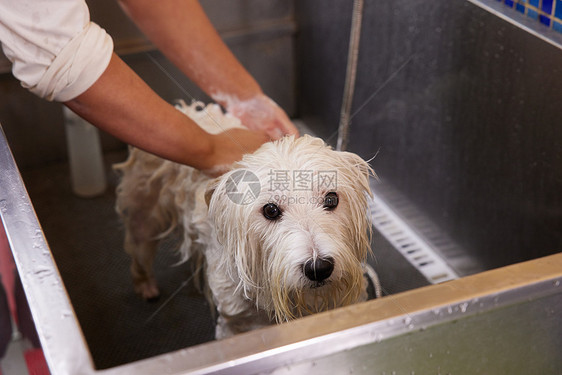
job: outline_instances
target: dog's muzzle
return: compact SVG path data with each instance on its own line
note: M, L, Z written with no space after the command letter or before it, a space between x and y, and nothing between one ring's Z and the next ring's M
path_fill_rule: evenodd
M309 280L317 282L321 282L329 278L333 271L334 267L334 259L330 257L326 258L321 258L311 259L304 264L303 269L305 275Z

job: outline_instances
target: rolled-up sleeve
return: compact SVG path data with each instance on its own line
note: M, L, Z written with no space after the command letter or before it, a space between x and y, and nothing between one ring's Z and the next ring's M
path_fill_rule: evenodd
M86 3L82 0L0 0L0 39L4 53L12 63L12 73L21 83L26 88L37 95L48 100L63 101L71 100L85 91L101 76L109 63L113 50L113 40L101 27L90 21L89 13Z

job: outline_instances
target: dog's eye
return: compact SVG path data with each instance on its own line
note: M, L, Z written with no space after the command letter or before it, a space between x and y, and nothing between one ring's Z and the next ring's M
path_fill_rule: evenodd
M327 210L332 210L336 208L339 202L337 193L333 192L328 192L324 198L323 207Z
M277 220L281 215L281 211L278 206L272 203L267 203L263 208L263 214L266 219L271 220Z

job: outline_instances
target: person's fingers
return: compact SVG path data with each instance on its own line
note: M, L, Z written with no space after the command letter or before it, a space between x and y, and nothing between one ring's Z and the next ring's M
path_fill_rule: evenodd
M214 153L209 162L209 167L202 169L202 172L212 177L217 177L229 170L232 164L237 161L241 160L244 154L251 153L258 149L261 145L269 140L268 136L262 132L251 131L246 129L236 128L230 129L213 136Z
M270 137L275 140L281 138L285 135L299 135L297 128L293 125L283 109L277 105L274 101L265 95L262 94L245 101L232 101L228 103L227 110L240 119L243 125L248 128L254 130L260 130L264 132Z

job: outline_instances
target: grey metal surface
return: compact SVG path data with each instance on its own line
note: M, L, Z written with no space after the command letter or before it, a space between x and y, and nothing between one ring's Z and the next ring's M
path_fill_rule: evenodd
M340 114L340 118L336 150L343 151L347 149L352 106L355 89L358 56L359 52L361 29L361 25L363 14L364 0L354 0L352 16L352 21L346 68L346 77Z
M345 78L351 26L351 17L353 6L353 1L323 0L302 0L295 2L295 16L299 31L295 39L296 57L296 65L298 84L296 93L299 117L310 126L317 135L334 146L336 145L339 118L345 84ZM363 73L359 70L357 80L363 80ZM364 19L361 24L364 28L369 19ZM364 36L361 43L370 38ZM360 87L362 82L358 82L356 87Z
M528 286L517 291L518 295L507 297L515 299L514 304L493 302L499 296L479 298L426 312L408 315L400 322L395 324L407 326L398 337L386 337L385 328L372 329L379 339L350 351L343 351L311 361L305 361L278 368L269 374L342 374L346 373L361 374L542 374L557 375L562 372L562 360L559 355L562 348L562 327L559 323L559 313L562 308L562 293L541 296L539 290L552 287L557 281L547 281L545 285ZM508 305L486 311L474 307L494 304ZM520 301L526 293L533 296L531 301ZM433 325L436 315L441 320L441 324Z
M558 354L562 348L562 339L557 311L562 297L562 254L553 256L437 285L302 319L290 324L271 327L255 332L181 351L152 360L128 365L108 371L107 373L169 373L218 374L299 373L321 374L330 373L377 373L407 371L417 373L462 373L467 369L487 373L509 373L510 368L523 373L559 374L561 367Z
M557 252L562 249L562 168L562 112L557 98L562 90L562 50L466 0L398 0L390 2L369 2L365 4L349 149L367 158L377 155L372 164L383 183L409 200L412 205L485 269L489 269ZM335 132L345 72L345 59L352 2L304 0L297 3L299 76L302 97L299 101L302 117L313 129L326 138Z
M82 368L91 366L91 359L75 317L72 306L64 289L61 278L40 226L3 132L0 127L0 164L2 172L0 180L0 212L9 243L13 251L14 258L30 307L45 354L48 363L54 374L78 374Z

